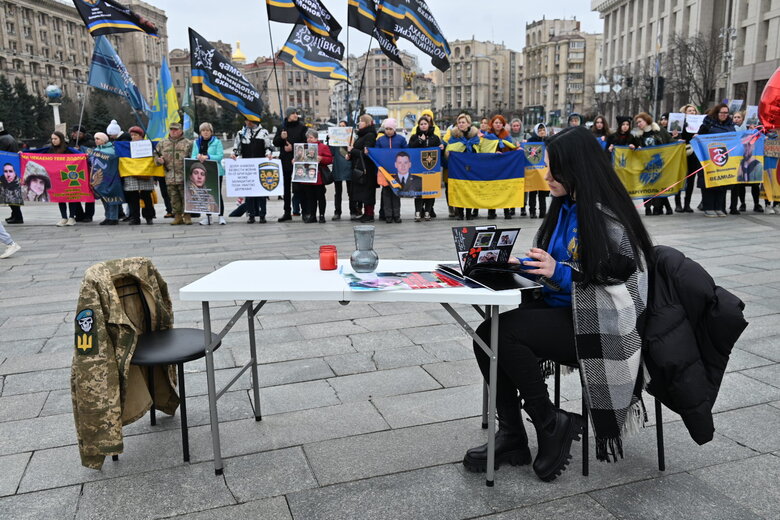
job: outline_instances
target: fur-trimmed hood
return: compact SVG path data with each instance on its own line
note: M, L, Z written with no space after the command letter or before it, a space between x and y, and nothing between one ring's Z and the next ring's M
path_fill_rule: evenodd
M465 137L466 139L470 139L474 137L478 136L479 131L475 126L470 126L466 136L464 136L463 132L456 126L451 129L450 133L451 137L456 138L461 138Z
M660 132L661 130L660 126L655 122L650 125L646 126L644 130L640 130L639 128L632 128L631 132L635 137L640 138L646 133L656 132Z

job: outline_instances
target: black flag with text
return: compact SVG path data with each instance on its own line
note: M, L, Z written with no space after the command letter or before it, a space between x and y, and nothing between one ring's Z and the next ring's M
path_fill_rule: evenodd
M424 0L380 0L377 7L377 14L376 25L377 29L406 39L410 41L423 52L431 57L432 64L441 71L446 71L450 66L449 60L450 50L447 42Z

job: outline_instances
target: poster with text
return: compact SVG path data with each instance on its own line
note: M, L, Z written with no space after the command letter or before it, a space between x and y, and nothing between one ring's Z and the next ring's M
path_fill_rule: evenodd
M283 172L280 160L276 159L271 160L264 158L244 158L235 160L226 159L224 163L225 167L225 180L227 197L254 197L283 195Z
M328 145L336 147L345 147L351 144L352 140L352 133L353 129L350 127L330 127L328 130Z
M218 174L218 166L216 161L199 161L195 159L185 159L184 198L184 212L191 213L218 214L220 196Z
M86 154L53 154L21 153L22 193L25 201L55 202L94 202L94 197L90 188Z

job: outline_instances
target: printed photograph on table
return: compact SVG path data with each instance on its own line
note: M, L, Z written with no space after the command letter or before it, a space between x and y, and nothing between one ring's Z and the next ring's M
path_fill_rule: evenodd
M218 214L220 195L219 191L218 168L216 161L199 161L195 159L185 159L184 198L184 212L192 213Z
M489 250L485 251L481 251L476 261L479 263L497 262L500 252L500 250Z
M512 228L508 229L496 229L490 233L480 232L475 234L472 242L466 250L465 258L462 258L462 272L467 273L476 263L488 263L499 262L504 263L508 261L511 255L513 247L520 230L520 228ZM503 240L509 243L502 243L502 237L507 237Z
M0 162L3 168L3 173L0 179L0 204L23 204L21 169L21 162L18 153L0 152Z
M319 164L315 161L310 163L294 163L293 168L293 173L292 182L303 183L316 183Z
M491 244L493 239L494 233L490 232L483 232L477 234L474 242L474 247L487 247Z
M516 231L508 231L502 232L499 236L498 245L514 245L518 232Z

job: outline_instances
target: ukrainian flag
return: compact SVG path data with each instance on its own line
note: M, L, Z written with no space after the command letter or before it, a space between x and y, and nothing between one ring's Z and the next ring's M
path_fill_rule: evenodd
M764 136L757 130L744 131L713 134L697 135L690 143L704 169L705 186L708 188L736 184L755 184L761 182L764 157Z
M163 57L160 73L160 77L157 84L157 89L155 101L152 111L147 132L148 138L154 141L159 141L167 136L170 124L180 122L179 108L178 103L166 57Z
M451 152L449 156L448 193L450 206L465 208L483 208L492 209L522 207L524 203L524 190L526 161L525 154L514 152L499 154L489 154L458 152Z
M156 165L154 161L154 156L142 158L131 158L131 150L129 141L115 141L114 144L116 156L118 157L119 173L119 177L138 176L144 176L165 177L165 167ZM152 142L155 149L157 143Z

